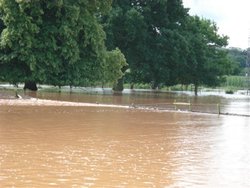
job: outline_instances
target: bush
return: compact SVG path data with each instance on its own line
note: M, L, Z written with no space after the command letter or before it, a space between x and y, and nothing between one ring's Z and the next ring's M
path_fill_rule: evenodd
M226 90L225 93L228 94L234 94L234 91L230 90Z

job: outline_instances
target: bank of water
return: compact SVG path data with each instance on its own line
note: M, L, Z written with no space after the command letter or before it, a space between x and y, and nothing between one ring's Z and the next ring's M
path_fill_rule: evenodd
M250 169L250 120L246 117L207 115L185 112L181 113L127 108L113 108L88 106L30 106L0 105L0 187L171 187L250 187ZM176 94L178 95L155 93L136 93L132 95L125 95L121 96L88 94L84 95L77 93L68 94L64 93L51 93L37 92L36 97L41 98L81 102L118 104L143 103L160 103L167 100L172 101L176 100L180 101L190 99L190 95ZM198 102L210 103L217 100L233 102L236 100L227 98L204 96L206 98L197 98ZM247 97L236 101L241 104L247 104ZM30 92L30 96L35 94ZM191 98L194 102L196 98Z

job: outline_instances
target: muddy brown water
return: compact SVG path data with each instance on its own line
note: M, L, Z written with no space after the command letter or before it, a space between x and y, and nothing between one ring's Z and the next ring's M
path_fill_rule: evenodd
M246 117L222 116L187 113L155 111L132 109L89 107L43 106L11 106L1 105L0 110L0 187L134 187L246 187L250 187L250 119ZM96 100L95 96L91 96L88 100ZM157 98L157 102L164 99ZM107 100L117 100L111 98Z

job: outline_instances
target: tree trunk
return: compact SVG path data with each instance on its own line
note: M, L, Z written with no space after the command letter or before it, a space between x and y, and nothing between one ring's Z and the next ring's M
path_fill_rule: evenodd
M158 89L159 84L157 82L153 81L151 85L151 89L155 90Z
M134 88L134 83L131 83L130 88L132 91Z
M195 93L195 96L198 96L198 84L195 84L195 91L194 89Z
M188 91L188 85L186 83L185 87L185 91Z
M123 83L123 78L119 78L121 79L118 79L117 83L113 86L113 91L119 92L123 91L124 88Z
M24 90L28 89L32 91L37 91L38 89L36 83L37 82L31 81L26 81L24 86Z

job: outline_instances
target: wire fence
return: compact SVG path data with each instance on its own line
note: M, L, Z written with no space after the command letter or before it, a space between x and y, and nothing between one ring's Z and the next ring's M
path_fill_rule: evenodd
M145 104L133 104L132 106L135 108L141 108L159 110L179 111L184 111L196 113L216 114L221 115L240 116L246 117L250 117L250 109L247 107L239 108L239 106L233 105L235 106L224 104L219 104L221 103L215 104L199 104L188 102L189 103L182 102L178 102L174 101L173 103L165 103Z

